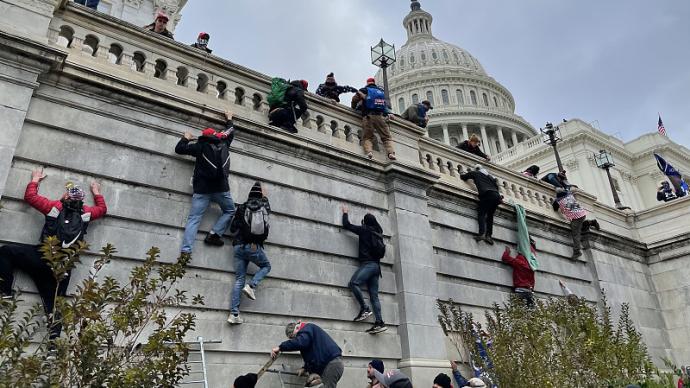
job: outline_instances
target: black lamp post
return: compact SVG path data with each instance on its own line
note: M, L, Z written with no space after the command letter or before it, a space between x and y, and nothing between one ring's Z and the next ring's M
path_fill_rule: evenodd
M610 168L615 166L612 155L610 155L606 150L600 150L598 154L595 153L594 156L595 162L598 168L602 168L606 171L612 192L614 200L615 205L617 209L622 210L628 209L630 208L622 205L616 189L614 183L613 179L610 172Z
M563 167L557 147L557 143L562 140L558 126L554 127L551 122L547 122L544 128L540 128L543 138L544 143L549 145L553 148L559 172L564 171Z
M382 69L386 106L391 107L388 85L387 71L386 69L396 61L395 50L394 45L387 44L382 38L379 43L371 48L371 52L372 64Z

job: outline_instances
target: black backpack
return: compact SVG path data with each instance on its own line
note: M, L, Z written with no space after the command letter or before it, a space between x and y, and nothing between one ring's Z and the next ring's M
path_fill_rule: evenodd
M88 223L83 216L83 205L81 201L73 205L63 204L62 210L58 213L55 207L46 217L46 223L42 235L42 240L49 236L56 236L61 244L62 248L68 248L78 241L83 240Z
M198 172L201 177L208 179L225 179L229 176L230 168L230 153L227 143L223 141L218 142L206 141L201 141L201 153L197 159Z
M372 231L371 232L371 251L370 253L373 259L377 260L381 260L385 256L386 248L384 240L382 234Z
M246 243L251 243L262 244L268 237L270 226L269 220L270 210L270 206L267 199L264 198L260 199L252 198L245 203L238 206L231 222L230 229L230 235L236 240Z

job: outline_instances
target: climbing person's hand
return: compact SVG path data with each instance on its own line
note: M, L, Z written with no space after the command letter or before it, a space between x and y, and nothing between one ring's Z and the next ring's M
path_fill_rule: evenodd
M38 183L39 182L44 179L47 175L44 173L43 168L41 168L32 171L32 182Z
M186 140L191 140L195 137L189 132L185 132L183 136Z
M457 362L453 360L450 360L451 369L454 371L456 371L458 368Z
M297 376L299 377L303 376L307 376L308 374L305 368L299 368L296 372Z
M271 357L272 359L276 359L280 353L280 351L279 347L274 347L271 352Z
M101 187L99 183L95 181L94 181L90 184L90 188L94 196L95 195L99 195L101 194L101 190L100 192Z
M349 209L348 210L348 206L344 204L342 204L341 207L342 213L347 214Z
M227 120L227 121L231 121L233 117L233 113L229 110L226 110L225 112L225 116Z

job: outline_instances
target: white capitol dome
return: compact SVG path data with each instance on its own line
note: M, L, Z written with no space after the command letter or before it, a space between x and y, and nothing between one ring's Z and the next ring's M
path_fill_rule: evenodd
M474 133L481 136L486 153L495 154L506 150L536 134L535 129L521 117L515 114L515 102L511 93L499 83L488 75L478 60L465 50L452 44L441 41L432 35L432 15L422 9L419 1L411 0L411 11L403 21L409 40L396 52L397 61L389 69L389 93L394 112L400 113L410 105L425 100L431 101L434 108L431 112L427 136L454 146ZM376 79L382 79L380 71Z

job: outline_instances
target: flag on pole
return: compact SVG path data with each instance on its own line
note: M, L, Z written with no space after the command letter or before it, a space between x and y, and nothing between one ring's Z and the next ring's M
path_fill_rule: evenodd
M662 157L655 153L654 155L656 159L659 168L669 179L674 188L677 197L682 197L688 194L688 184L684 180L679 172L663 159Z
M663 136L667 136L666 131L661 118L659 114L658 125L658 132Z

